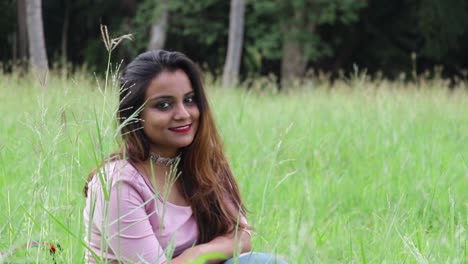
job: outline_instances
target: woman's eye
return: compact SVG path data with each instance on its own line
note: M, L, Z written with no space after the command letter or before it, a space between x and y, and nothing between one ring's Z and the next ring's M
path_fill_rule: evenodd
M195 98L193 97L189 97L185 99L185 103L190 104L196 103L195 102Z
M161 103L157 103L155 106L157 109L164 110L169 108L170 106L171 105L167 102L159 102Z

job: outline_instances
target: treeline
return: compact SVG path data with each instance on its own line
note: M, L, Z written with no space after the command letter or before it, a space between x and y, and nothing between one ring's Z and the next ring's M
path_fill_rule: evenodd
M392 79L403 72L410 74L431 70L436 66L443 66L443 75L466 77L468 65L468 1L461 0L289 0L243 0L242 5L242 16L234 23L242 23L241 36L240 79L273 73L280 78L304 76L313 69L337 74L341 71L352 71L354 64L372 74L381 74ZM231 3L240 1L211 0L42 0L42 17L44 26L45 44L49 66L65 62L70 63L75 67L85 65L91 69L105 69L107 53L101 39L100 24L107 25L112 36L132 33L134 40L123 42L115 51L114 60L129 59L148 48L159 47L182 51L199 63L201 67L219 77L223 74L228 46ZM1 0L0 5L0 58L6 70L13 65L18 65L28 54L20 28L27 14L19 9L20 3L28 0Z

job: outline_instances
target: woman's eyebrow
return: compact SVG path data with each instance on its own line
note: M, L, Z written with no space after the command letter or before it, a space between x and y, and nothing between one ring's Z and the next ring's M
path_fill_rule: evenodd
M158 96L148 99L148 101L152 101L166 99L166 100L171 99L175 98L173 97L175 96L165 95L160 95L162 96ZM185 97L190 96L195 94L195 92L193 91L191 91L187 93L183 96Z
M173 97L174 96L162 95L164 96L160 96L154 97L149 99L148 101L152 101L164 99L172 99Z

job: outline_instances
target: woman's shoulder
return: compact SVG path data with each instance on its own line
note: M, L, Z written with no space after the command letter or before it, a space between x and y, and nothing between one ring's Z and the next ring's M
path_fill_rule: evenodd
M104 198L106 194L111 196L115 193L128 195L132 199L139 199L142 201L147 201L154 198L154 193L151 188L148 187L143 176L138 171L128 160L114 160L106 163L97 170L96 171L91 181L88 182L87 197L99 197Z
M97 169L93 178L90 182L90 184L95 184L96 182L100 184L103 179L107 186L112 185L118 182L122 182L135 183L139 182L140 178L138 172L130 162L126 160L115 160L105 163L104 165Z

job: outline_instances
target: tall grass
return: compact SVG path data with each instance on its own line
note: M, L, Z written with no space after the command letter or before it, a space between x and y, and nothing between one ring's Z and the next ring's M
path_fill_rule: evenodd
M371 263L376 262L399 263L466 263L468 259L468 95L465 89L447 90L443 82L428 81L415 87L404 87L403 83L383 81L374 82L356 77L337 82L331 87L324 83L314 82L296 94L283 95L254 90L223 90L212 84L207 90L226 149L249 211L249 223L256 228L253 237L253 250L278 253L293 263ZM32 240L60 243L62 250L56 254L57 263L82 263L84 253L82 212L85 201L82 190L88 174L95 166L95 156L107 155L116 149L114 115L118 98L116 88L98 89L94 77L77 74L70 77L50 76L47 90L40 89L33 77L2 74L0 81L0 252L8 252ZM26 248L3 259L8 262L48 263L52 260L47 251Z

